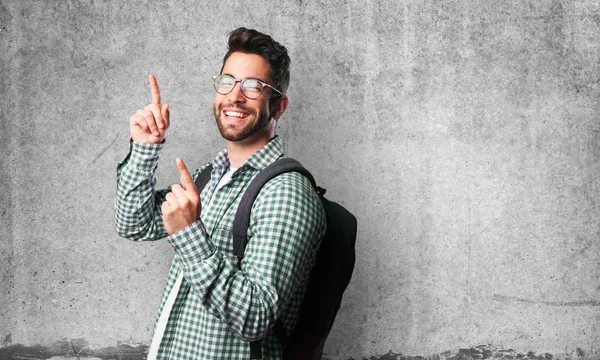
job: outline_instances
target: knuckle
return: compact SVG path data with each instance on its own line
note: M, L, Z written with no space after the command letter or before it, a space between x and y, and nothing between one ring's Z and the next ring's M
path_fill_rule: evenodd
M137 115L132 115L130 118L130 125L133 126L138 126L142 128L143 129L147 129L147 123L144 119L144 118Z
M179 208L177 203L170 203L168 207L167 214L171 215L176 213L178 211L178 207Z

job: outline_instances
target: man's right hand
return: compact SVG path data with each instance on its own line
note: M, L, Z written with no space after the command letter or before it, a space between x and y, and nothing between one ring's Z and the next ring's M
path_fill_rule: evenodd
M134 142L155 143L160 143L164 138L169 125L170 114L168 104L161 104L161 100L160 93L156 79L154 75L150 74L149 76L150 88L152 103L146 106L142 109L137 110L130 118L130 136Z

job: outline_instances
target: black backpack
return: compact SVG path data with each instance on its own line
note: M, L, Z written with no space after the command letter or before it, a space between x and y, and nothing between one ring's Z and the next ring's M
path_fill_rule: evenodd
M233 226L233 254L238 257L238 266L243 258L252 206L262 186L271 179L283 173L294 171L299 172L307 177L319 195L326 213L327 223L327 230L318 251L296 325L291 335L286 333L281 322L277 321L274 330L284 347L283 360L317 360L321 358L325 341L330 331L341 302L342 296L351 278L355 261L355 242L357 230L357 221L354 215L340 205L323 197L326 190L317 186L313 177L298 161L290 158L280 158L261 171L252 181L243 195L235 215ZM209 165L198 176L194 182L200 193L210 179L213 166ZM250 343L251 359L262 359L261 340Z

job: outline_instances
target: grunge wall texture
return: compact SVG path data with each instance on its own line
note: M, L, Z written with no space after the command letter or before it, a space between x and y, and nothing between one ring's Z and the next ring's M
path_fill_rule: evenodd
M240 25L265 31L288 47L293 62L289 107L278 128L290 154L303 162L328 191L330 198L346 205L359 218L358 256L355 273L326 349L328 359L394 359L409 356L436 358L539 357L599 359L600 347L600 2L588 0L452 1L234 1L220 2L172 1L5 1L0 1L0 171L0 287L0 357L96 356L102 358L143 358L173 252L165 241L141 244L119 239L114 231L112 202L115 191L115 166L128 150L128 116L150 101L147 74L157 75L164 101L172 105L172 126L159 170L159 185L166 186L178 180L174 159L180 155L194 168L211 159L223 146L211 114L213 91L210 76L219 72L228 32Z

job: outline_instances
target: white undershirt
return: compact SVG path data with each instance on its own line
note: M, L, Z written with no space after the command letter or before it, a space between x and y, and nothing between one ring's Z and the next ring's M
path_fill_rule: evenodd
M157 324L149 351L147 360L156 360L160 344L165 331L167 322L177 295L183 278L182 271L179 271L179 273L175 283L169 294ZM222 187L230 182L233 175L238 168L230 168L222 177L214 190L213 194L217 192ZM213 199L211 194L211 203Z

